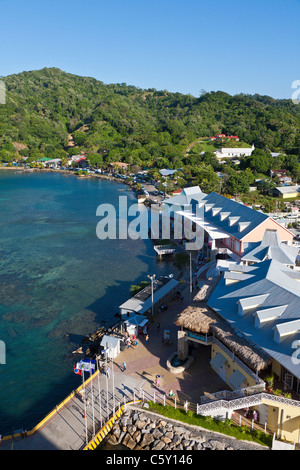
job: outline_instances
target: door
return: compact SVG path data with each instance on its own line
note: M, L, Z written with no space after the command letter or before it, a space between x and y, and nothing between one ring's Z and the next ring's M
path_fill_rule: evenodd
M227 373L225 365L223 365L223 366L219 368L219 372L218 374L223 381L226 382L226 375Z

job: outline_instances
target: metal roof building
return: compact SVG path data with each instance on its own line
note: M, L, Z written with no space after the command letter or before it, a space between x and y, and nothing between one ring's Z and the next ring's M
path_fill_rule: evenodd
M246 277L240 276L235 276L235 282L228 282L227 271L220 281L207 302L209 306L223 318L243 337L250 343L264 350L265 352L299 380L300 380L300 360L295 359L295 341L300 341L300 273L284 266L275 259L269 259L251 267L252 271L247 273Z
M142 315L151 312L152 308L152 295L151 286L148 286L133 297L126 301L126 302L119 306L121 316L123 317L129 313L133 313L134 312ZM180 281L166 277L162 277L154 281L153 288L153 303L154 309L161 305L169 296L173 294L176 288Z

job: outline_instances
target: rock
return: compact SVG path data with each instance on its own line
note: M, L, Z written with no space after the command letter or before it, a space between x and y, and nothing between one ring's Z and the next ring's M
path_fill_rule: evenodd
M135 440L130 437L126 444L129 449L132 450L135 448L136 444Z
M165 447L165 443L163 441L157 440L156 440L153 445L151 450L153 451L154 450L161 450Z
M146 421L141 420L137 420L139 421L136 421L135 425L137 429L141 429L140 430L144 428L146 425L147 424Z
M174 426L174 433L178 435L180 435L186 432L186 429L182 427L176 426Z
M154 422L147 424L145 428L150 431L151 431L151 430L156 428L156 423L152 423Z
M172 440L174 436L174 433L171 431L167 431L165 434L166 437Z
M119 438L121 433L121 429L119 425L117 424L116 424L113 429L113 434L118 440Z
M225 445L224 442L222 442L215 440L211 440L210 439L209 444L212 446L213 450L223 450L225 449Z
M108 441L110 444L115 445L119 442L118 441L117 437L113 434L109 437Z
M167 422L165 421L160 421L159 426L160 427L165 427L167 424Z
M178 435L174 435L173 440L173 441L176 445L180 443L181 441L181 437Z
M131 425L127 427L127 429L131 436L135 433L137 429L136 426L132 425Z
M124 432L125 431L121 432L120 436L118 440L118 444L120 444L122 441L126 433L126 431Z
M187 439L183 439L182 442L181 442L184 447L188 447L189 446L191 441Z
M173 441L169 438L165 436L162 436L161 441L165 443L166 444L168 444L172 442Z
M154 442L154 438L152 434L148 433L146 434L144 434L143 437L142 441L140 443L141 447L143 447L148 446Z
M127 443L131 437L129 433L126 433L122 442L123 445L126 446L127 446Z
M152 433L153 437L156 439L160 439L163 435L163 434L157 427Z
M212 450L212 447L209 442L203 442L202 444L202 448L204 448L206 450Z
M138 430L132 435L134 436L132 436L134 440L138 443L140 442L141 438L142 435L140 430Z
M196 442L193 447L193 450L202 450L202 444L200 442Z

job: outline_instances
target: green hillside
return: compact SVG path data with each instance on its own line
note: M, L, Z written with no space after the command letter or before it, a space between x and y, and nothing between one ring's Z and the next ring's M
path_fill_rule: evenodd
M257 95L230 95L221 91L206 93L198 98L188 95L153 89L145 90L125 84L106 84L93 78L72 75L55 68L47 68L37 71L25 72L3 78L6 86L6 105L0 105L0 161L9 162L21 155L30 157L31 161L43 157L60 158L85 152L92 165L102 166L114 161L122 161L136 166L152 168L157 173L160 168L183 169L176 184L182 186L192 182L201 185L204 191L216 190L233 194L247 192L255 178L268 175L271 168L286 168L295 181L299 180L300 173L298 159L300 152L300 106L293 104L291 100L276 100L270 97ZM207 138L220 133L240 136L241 145L255 145L256 149L253 156L241 162L242 175L232 163L221 168L212 152L215 147ZM275 159L270 156L271 151L282 152L288 156ZM221 181L216 171L225 171L226 177Z
M38 70L4 77L6 88L6 105L0 106L0 145L7 150L11 149L11 142L18 142L26 145L29 150L38 150L47 156L51 156L59 150L68 151L68 134L74 135L76 147L86 151L98 153L107 158L113 160L117 157L125 161L139 163L163 157L171 168L181 158L189 144L198 138L223 133L238 135L242 141L270 151L280 148L286 152L294 153L300 149L300 109L289 100L276 100L269 97L243 95L231 96L222 92L208 93L198 98L192 96L152 89L144 90L124 84L105 84L92 78L75 76L54 68Z

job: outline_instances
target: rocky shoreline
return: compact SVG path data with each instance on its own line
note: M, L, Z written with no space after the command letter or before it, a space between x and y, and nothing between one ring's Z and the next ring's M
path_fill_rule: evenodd
M111 449L118 448L122 445L129 450L142 451L140 450L161 451L174 451L181 450L185 451L204 450L268 450L270 448L246 441L240 441L230 437L215 432L211 432L195 426L189 426L183 423L169 419L148 411L132 407L125 412L116 422L106 440Z

